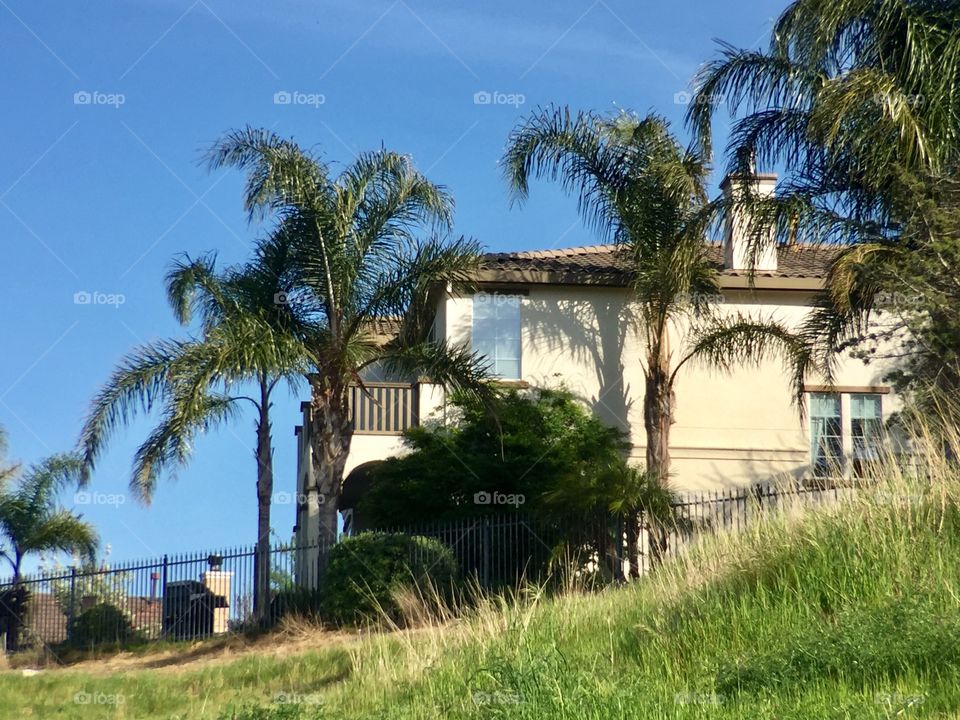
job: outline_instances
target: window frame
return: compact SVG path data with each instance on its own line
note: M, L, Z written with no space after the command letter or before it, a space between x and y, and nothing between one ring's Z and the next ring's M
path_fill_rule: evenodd
M845 463L844 442L844 418L842 397L841 393L815 392L810 394L809 443L809 464L814 477L819 479L834 477L842 474ZM819 462L818 446L817 439L814 435L815 421L824 420L825 424L835 420L836 432L830 433L825 431L821 437L821 442L827 444L834 452L824 454L825 462ZM836 415L815 415L813 409L815 399L833 399L836 410Z
M506 381L520 381L523 375L523 302L524 294L512 292L476 292L472 297L471 348L474 352L481 353L488 362L488 370L493 377ZM477 305L484 305L494 309L492 317L485 317L480 319L491 323L493 327L492 337L477 333L478 318ZM498 309L516 307L516 318L510 318L511 323L515 323L515 338L500 330L499 323L504 322L509 318L498 316ZM515 343L516 356L499 356L499 350L503 342ZM516 374L503 374L499 365L501 361L516 365ZM494 353L483 352L478 346L478 341L492 347Z
M866 477L869 464L879 460L879 449L882 442L883 422L883 395L876 393L850 393L850 433L851 449L850 462L852 475L858 478ZM854 402L856 398L868 398L875 401L876 415L871 417L858 417L854 410ZM867 422L875 426L871 433L867 428ZM862 424L855 433L856 423Z

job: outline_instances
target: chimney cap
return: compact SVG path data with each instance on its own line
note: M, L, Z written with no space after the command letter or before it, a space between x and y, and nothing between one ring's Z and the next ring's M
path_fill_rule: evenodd
M723 178L720 184L720 189L725 190L733 181L737 180L752 179L758 181L771 181L776 182L779 177L777 173L755 173L749 176L746 176L742 174L730 173Z

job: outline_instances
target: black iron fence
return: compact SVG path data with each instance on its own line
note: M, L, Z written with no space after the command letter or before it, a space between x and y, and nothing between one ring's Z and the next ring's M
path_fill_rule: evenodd
M141 641L195 639L249 628L258 614L253 602L258 550L252 546L218 551L166 556L148 561L120 563L104 568L73 568L22 577L18 583L0 581L0 630L8 649L72 645L82 647L105 643L127 644ZM604 580L628 576L634 562L641 574L650 570L656 557L680 553L699 534L723 529L744 530L766 512L787 506L807 507L835 502L854 490L760 487L678 495L665 530L656 534L642 518L635 558L630 555L625 517L538 519L517 515L494 515L385 529L392 532L435 538L453 551L463 579L470 578L485 590L545 579L561 564L573 565L580 575ZM325 547L287 544L270 547L270 619L276 619L289 609L303 610L320 601L318 569Z
M106 643L127 644L140 641L193 639L233 631L244 627L254 616L254 582L257 560L256 546L167 556L150 560L119 563L100 567L72 567L57 571L23 575L17 584L10 580L0 583L0 632L8 649L69 644L81 647ZM283 599L284 591L294 586L296 573L306 580L308 568L297 569L298 561L307 554L316 555L320 546L278 545L270 549L271 596Z

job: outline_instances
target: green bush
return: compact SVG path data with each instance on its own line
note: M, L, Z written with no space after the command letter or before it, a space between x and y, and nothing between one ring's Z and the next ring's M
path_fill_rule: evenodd
M383 533L365 533L345 540L333 548L325 576L323 608L326 619L338 624L355 624L377 616L382 613L396 621L400 621L399 612L393 594L405 585L424 588L431 583L439 592L444 593L451 589L458 573L457 562L451 550L437 540L425 537Z
M100 603L81 612L72 622L69 631L69 640L71 644L80 647L87 647L107 643L125 643L135 639L136 635L130 621L122 611L114 605L107 603Z

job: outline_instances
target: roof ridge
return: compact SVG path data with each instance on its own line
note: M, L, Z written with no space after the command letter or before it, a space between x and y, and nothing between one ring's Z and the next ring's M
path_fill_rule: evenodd
M502 253L497 254L509 255L518 258L539 259L545 259L561 257L567 257L608 252L613 252L617 247L617 245L610 243L608 244L603 244L579 246L540 250L531 250Z
M612 243L600 244L537 250L506 251L487 253L491 256L509 257L521 259L550 259L613 252L618 248L617 244ZM812 243L799 243L778 244L778 249L787 250L835 251L839 249L834 246ZM716 240L707 240L704 245L715 248L723 246L723 242Z

